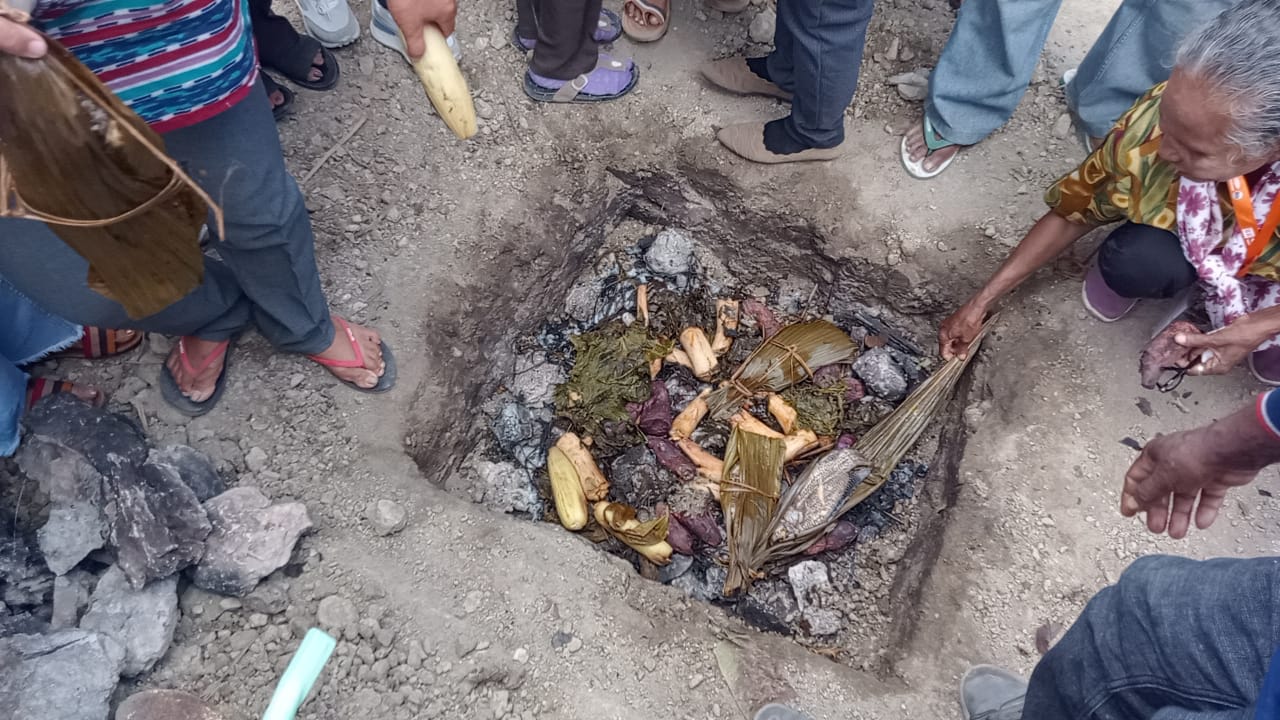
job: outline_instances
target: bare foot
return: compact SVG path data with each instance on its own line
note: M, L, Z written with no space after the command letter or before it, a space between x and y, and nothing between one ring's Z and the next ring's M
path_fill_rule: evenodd
M225 363L225 341L213 341L190 337L184 337L172 350L166 362L168 368L184 396L194 402L203 402L209 399L213 394ZM181 355L185 348L187 362L183 362Z
M655 27L661 26L665 22L662 17L654 13L645 11L643 8L633 3L624 4L624 12L632 21L642 26ZM647 0L653 5L665 10L669 10L668 0Z
M274 110L285 104L285 96L281 90L277 89L269 93L269 99L273 110Z
M904 137L906 144L909 158L914 162L923 162L922 167L927 172L933 172L956 154L962 147L958 145L953 145L933 151L931 155L919 125L913 127ZM935 139L943 139L935 132Z
M363 367L343 367L325 366L333 375L344 381L353 383L361 388L368 389L375 387L385 371L385 363L382 355L380 333L349 322L348 327L363 354ZM358 357L350 339L335 315L335 337L329 348L313 357L331 361L352 362Z
M319 82L323 77L324 56L322 52L318 51L312 63L313 67L309 70L309 79L313 82Z

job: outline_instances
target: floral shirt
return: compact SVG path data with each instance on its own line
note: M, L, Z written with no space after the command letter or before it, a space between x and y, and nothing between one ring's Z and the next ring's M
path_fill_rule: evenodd
M1044 197L1053 212L1072 222L1098 226L1125 220L1177 233L1177 206L1181 178L1175 168L1157 156L1162 134L1159 123L1160 100L1166 84L1161 83L1150 90L1119 120L1098 148L1077 168L1061 178L1046 190ZM1247 274L1280 281L1280 243L1277 235L1259 258L1248 269ZM1224 185L1219 186L1219 201L1222 205L1222 216L1230 223L1235 217ZM1224 243L1231 235L1229 226L1223 238Z

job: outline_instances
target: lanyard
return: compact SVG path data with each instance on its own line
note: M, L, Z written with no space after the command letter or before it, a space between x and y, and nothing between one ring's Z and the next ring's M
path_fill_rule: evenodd
M1254 211L1251 192L1243 176L1238 176L1228 181L1228 189L1238 227L1246 242L1246 257L1237 274L1238 277L1243 277L1248 269L1258 258L1271 240L1280 222L1280 193L1274 200L1262 227L1258 227Z

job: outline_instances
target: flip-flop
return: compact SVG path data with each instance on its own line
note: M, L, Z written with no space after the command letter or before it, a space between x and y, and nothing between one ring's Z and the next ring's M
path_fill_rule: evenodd
M178 344L179 358L185 369L193 375L199 375L221 356L223 360L223 368L216 381L215 389L208 399L198 403L184 395L168 366L167 360L162 366L160 381L161 395L167 402L181 413L190 417L200 417L211 411L220 399L225 390L228 372L231 362L230 352L231 340L222 341L198 367L192 365L188 357L183 339L179 339Z
M611 44L623 35L622 19L615 13L607 9L601 9L597 27L593 35L593 40L599 44ZM516 49L526 53L532 51L536 46L536 39L519 37L518 30L513 30L511 43Z
M395 385L397 374L395 359L389 346L382 340L380 347L384 364L384 371L377 384L371 388L364 388L350 381L335 377L340 382L349 387L358 391L371 394L380 394L391 390ZM347 338L355 354L355 358L351 360L332 360L315 355L307 355L309 359L323 366L331 368L364 368L364 353L349 323L343 318L334 316Z
M921 127L927 150L926 156L919 161L912 161L908 148L906 135L901 139L900 148L900 158L904 168L913 177L919 179L929 179L937 176L947 169L959 153L954 154L933 171L926 171L923 166L924 161L936 151L959 144L941 138L935 131L926 115L922 121Z
M666 34L669 25L668 18L670 7L665 11L652 4L647 0L624 0L624 10L621 20L624 33L633 40L639 42L654 42L660 39ZM625 12L627 5L633 6L645 13L655 15L661 19L660 23L655 26L638 24Z
M70 393L77 384L66 380L52 380L45 378L37 378L33 377L27 381L25 409L29 410L42 399L58 393ZM106 405L108 399L106 393L96 389L98 394L96 399L90 403L94 407L102 407Z
M278 72L300 87L315 91L329 90L337 84L340 76L340 69L336 57L316 39L309 36L299 34L288 49L273 47L271 43L263 43L259 48L260 65ZM310 71L319 68L322 74L321 79L314 81L310 80ZM323 58L323 65L318 66L314 65L314 59L317 53Z
M289 88L277 82L267 73L263 72L262 75L264 86L269 98L272 92L280 91L284 101L279 105L273 105L272 109L273 117L277 122L281 120L291 112L296 96Z
M122 342L118 341L117 330L90 326L84 326L79 345L54 354L54 358L99 359L116 356L127 353L139 346L144 338L144 333L135 330L132 338Z
M616 60L604 53L600 53L597 66L589 73L580 75L572 80L566 81L558 88L548 87L536 81L531 71L526 72L524 80L524 90L527 96L535 101L551 103L597 103L619 99L632 91L638 83L639 71L633 62ZM586 92L590 85L591 76L599 71L621 71L628 68L630 74L627 84L616 92L601 94Z

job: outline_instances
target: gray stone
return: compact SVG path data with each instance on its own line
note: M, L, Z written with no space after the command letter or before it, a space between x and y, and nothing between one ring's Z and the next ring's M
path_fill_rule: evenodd
M365 515L376 533L381 536L387 536L398 532L406 527L407 517L405 509L396 502L385 499L370 502L366 509Z
M493 462L485 460L477 460L472 463L471 496L477 501L494 510L501 512L520 512L538 515L542 509L542 503L534 486L532 477L526 469L510 462Z
M111 467L126 465L138 466L144 462L149 451L144 433L132 420L99 408L95 408L67 393L57 393L40 402L24 416L23 421L32 435L39 435L55 440L85 456L93 467L106 476Z
M114 474L111 485L115 491L116 516L111 539L117 548L117 562L135 588L140 589L149 581L168 577L200 560L204 553L204 544L211 531L211 524L195 493L172 467L161 465L144 465L136 472L128 468L119 468Z
M500 447L508 453L514 455L521 446L529 444L539 436L539 430L528 408L516 402L508 402L502 406L492 423L492 429Z
M1067 138L1071 133L1073 122L1070 113L1062 113L1055 122L1052 131L1055 137L1062 139Z
M134 589L120 566L113 566L102 576L92 596L89 608L80 624L81 629L96 631L116 641L124 649L125 655L121 673L126 677L134 677L151 670L169 648L179 618L176 577L154 581L141 589Z
M341 630L347 627L355 625L359 619L358 611L351 601L339 595L330 595L320 601L317 613L317 621L321 628L328 630Z
M927 69L922 68L914 71L899 74L888 78L886 82L896 86L898 92L904 99L914 101L922 100L928 94L929 80L929 73Z
M776 26L776 13L771 9L766 9L759 12L752 20L748 29L748 35L753 42L764 44L772 42L774 37Z
M660 275L673 276L689 273L694 269L694 260L695 246L693 241L685 231L674 229L660 231L644 254L644 260L649 269Z
M809 634L815 636L826 636L838 634L842 627L841 617L838 612L832 609L812 607L805 610L802 614L802 621Z
M289 607L289 582L279 573L275 573L261 582L248 594L243 599L243 606L253 612L274 615L284 612Z
M2 603L12 607L19 607L43 605L53 589L54 575L50 573L36 548L35 538L25 534L0 531L0 585L3 589Z
M826 565L819 561L809 560L792 565L788 570L788 579L794 593L799 609L803 612L816 602L819 595L827 593L832 590Z
M76 627L81 614L89 603L91 594L97 579L93 574L83 570L73 570L69 573L55 578L53 590L51 626L57 630Z
M257 473L267 469L268 465L268 457L265 451L259 447L252 447L246 454L244 459L247 468L252 472Z
M205 543L205 555L196 568L193 579L197 585L212 592L236 596L247 595L260 580L288 563L294 547L301 535L313 526L306 509L301 503L294 502L272 505L258 488L243 486L228 490L204 504L213 528Z
M25 439L17 455L18 464L24 474L38 482L51 501L48 520L38 533L40 547L47 565L55 574L65 574L91 553L104 545L109 534L109 521L103 509L106 505L104 497L104 479L85 455L53 438L32 434Z
M589 323L595 315L598 301L605 288L603 278L591 276L580 279L570 288L565 297L565 312L573 319L581 323Z
M903 399L907 395L908 383L904 370L897 363L888 349L882 347L870 350L860 355L853 365L853 371L862 381L869 392L878 397L893 402Z
M211 459L203 453L190 447L182 445L174 445L161 450L152 450L147 459L147 465L156 466L174 472L193 492L199 501L203 502L225 491L226 485Z
M203 622L208 622L216 619L226 611L219 602L225 598L221 596L207 591L194 585L189 585L179 598L179 606L184 616L198 618Z
M527 406L536 406L550 404L553 400L554 388L565 381L567 377L564 369L558 365L546 361L545 356L539 353L517 356L514 375L508 387L511 392L522 399Z
M110 713L110 699L117 685L124 660L124 652L115 641L98 633L76 629L68 629L44 635L16 635L0 639L0 711L6 719L27 720L107 720Z
M128 697L117 708L115 720L222 720L222 716L209 707L199 696L182 690L152 689L142 691Z

